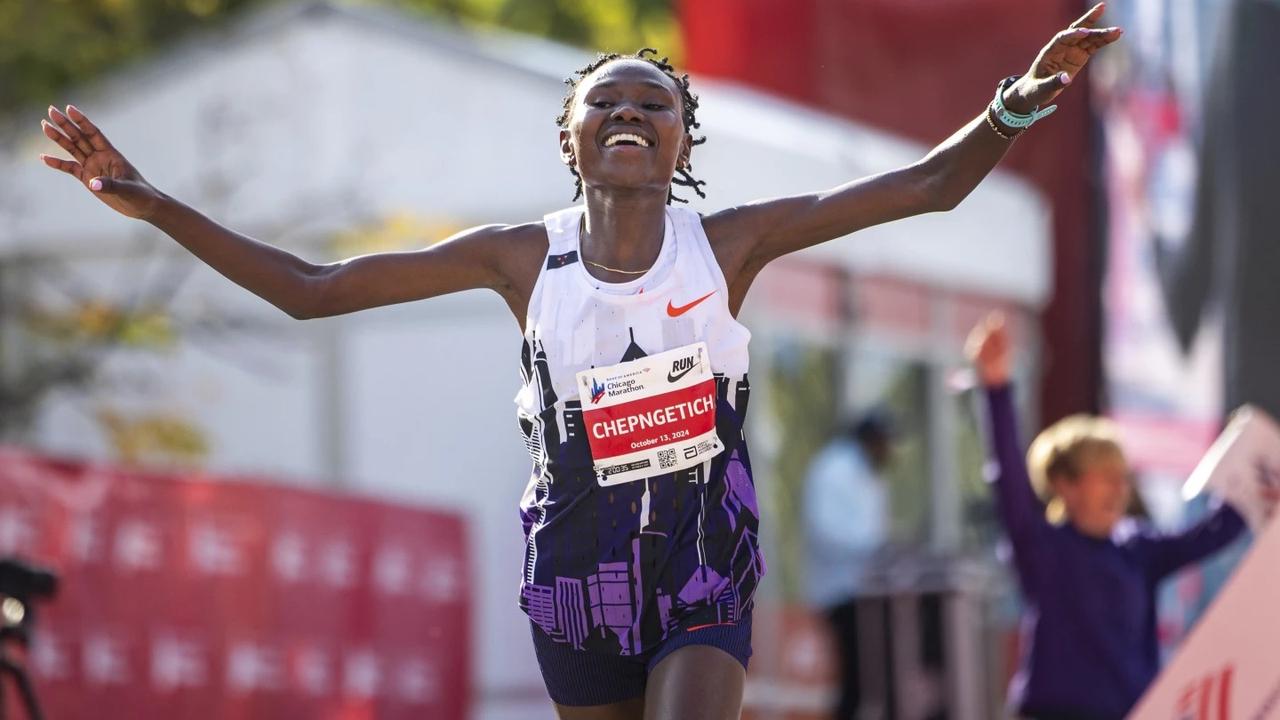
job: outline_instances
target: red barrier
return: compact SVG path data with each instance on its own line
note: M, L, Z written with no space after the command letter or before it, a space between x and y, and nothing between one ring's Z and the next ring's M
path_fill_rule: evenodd
M384 504L254 482L197 475L155 475L98 465L65 463L10 449L0 451L0 556L17 555L56 570L62 579L56 598L38 604L34 638L27 661L47 716L62 720L154 717L211 718L461 718L467 716L470 688L469 578L465 522L456 514ZM10 717L25 718L7 691Z

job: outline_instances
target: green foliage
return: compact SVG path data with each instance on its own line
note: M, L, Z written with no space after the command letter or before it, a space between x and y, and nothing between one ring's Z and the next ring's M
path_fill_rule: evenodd
M194 29L216 23L244 7L264 4L264 0L0 0L0 107L11 108L34 103L45 104L53 101L58 92L73 84L87 81L107 69L142 56L160 46L185 35Z
M770 568L777 579L775 586L781 588L784 599L794 600L801 598L804 542L801 508L806 473L813 458L831 435L838 411L838 397L831 389L837 386L838 356L835 350L824 346L785 346L769 370L768 380L770 385L768 409L780 435L771 482L757 488L768 492L770 501L769 527L763 531L774 534L778 556L769 559Z
M108 69L142 57L189 34L220 25L243 10L288 0L0 0L0 108L11 109L34 104L43 105L58 100L58 94L74 84L87 82ZM380 4L457 23L480 26L499 26L598 50L631 52L643 46L653 46L678 59L680 32L668 0L352 0L348 4Z
M642 47L654 47L675 60L679 60L679 29L672 8L672 0L363 0L369 2L381 2L445 16L467 24L502 27L604 52L631 53Z
M898 426L899 436L894 443L892 459L884 472L888 485L890 517L890 540L897 545L909 548L919 548L928 544L930 537L932 498L929 446L926 430L927 420L927 400L925 396L929 376L926 364L903 359L896 367L881 402L890 410Z
M983 467L986 460L985 444L979 419L974 410L976 403L971 393L981 393L981 388L970 393L955 396L953 410L957 416L957 429L954 441L957 460L955 470L960 489L962 520L962 546L967 550L984 550L994 545L1000 532L991 490L984 478Z

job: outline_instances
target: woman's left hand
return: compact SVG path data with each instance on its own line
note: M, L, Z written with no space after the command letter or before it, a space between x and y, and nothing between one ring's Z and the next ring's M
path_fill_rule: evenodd
M1094 28L1105 8L1105 3L1099 3L1063 31L1058 33L1041 51L1026 74L1006 90L1003 100L1010 112L1027 114L1037 107L1043 108L1050 104L1065 87L1070 84L1089 61L1095 52L1118 39L1124 31L1117 27Z

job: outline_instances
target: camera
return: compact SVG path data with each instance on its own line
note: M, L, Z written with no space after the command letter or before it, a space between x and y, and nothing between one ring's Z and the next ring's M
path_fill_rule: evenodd
M15 558L0 558L0 641L11 640L23 646L28 645L34 620L32 601L51 597L57 590L58 580L56 575L49 570L28 564ZM3 695L3 685L10 675L17 688L30 720L43 720L43 716L32 684L24 666L6 652L7 648L0 642L0 716L4 716L5 702Z
M0 595L5 595L22 600L50 597L57 591L57 576L49 570L28 564L13 558L0 558Z
M14 558L0 558L0 639L11 637L24 644L27 640L34 617L30 601L51 597L57 590L57 576L49 570L28 564Z

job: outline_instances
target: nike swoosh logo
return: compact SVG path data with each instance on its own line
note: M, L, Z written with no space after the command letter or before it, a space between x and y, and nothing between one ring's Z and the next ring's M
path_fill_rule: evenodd
M678 373L669 373L668 377L668 381L673 383L677 381L699 366L700 364L689 367Z
M677 307L670 300L667 307L667 314L671 317L677 317L684 314L700 303L713 295L717 291L713 291L685 305Z

